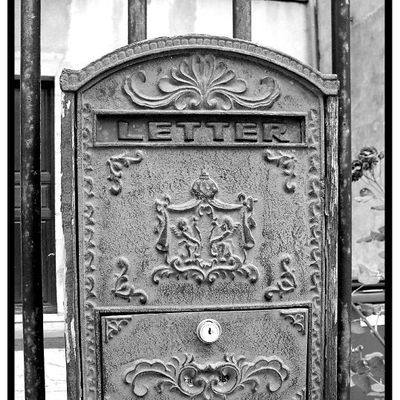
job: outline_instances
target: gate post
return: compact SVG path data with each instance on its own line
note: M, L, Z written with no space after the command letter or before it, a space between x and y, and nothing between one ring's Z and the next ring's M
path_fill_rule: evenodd
M352 216L351 197L351 175L352 171L351 160L351 103L350 62L350 5L348 0L332 0L332 61L333 73L337 74L338 80L340 81L339 96L338 135L339 186L338 219L338 400L347 400L350 395L350 330L352 270L351 265L351 220Z
M233 37L236 38L251 41L251 0L233 0Z
M147 35L147 0L128 0L128 44L133 43L138 41L145 40Z
M23 328L24 350L25 386L25 400L43 400L45 395L43 332L42 278L41 269L41 198L40 175L40 4L40 0L23 0L21 6L21 221L22 233L21 254L23 270Z

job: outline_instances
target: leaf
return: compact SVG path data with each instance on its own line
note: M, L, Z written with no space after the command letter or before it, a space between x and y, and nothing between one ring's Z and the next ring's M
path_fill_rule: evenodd
M362 188L359 193L359 196L355 196L354 200L361 203L365 203L377 197L375 195L369 188L364 187L366 188Z
M374 306L372 304L364 303L362 304L361 304L359 308L362 313L367 317L374 314L374 310L375 310Z
M381 278L384 278L385 272L385 264L383 263L379 263L377 267L377 270L378 272L381 276Z
M376 273L377 272L372 271L365 266L361 264L358 264L359 269L358 280L360 283L367 284L375 284L379 283L380 279L380 274Z
M375 231L371 231L369 235L369 236L364 237L357 240L357 243L361 243L366 242L364 243L369 243L373 241L383 241L385 240L385 236L384 227L381 227L377 232Z
M381 353L377 352L366 355L365 358L366 362L367 362L371 372L375 378L381 379L384 378L385 372L385 366L384 357Z
M372 196L370 197L375 197L373 192L368 188L365 187L360 190L359 195L362 197L367 197Z
M362 327L360 324L360 320L358 319L353 321L352 320L351 327L351 333L356 334L364 334L368 332L368 330L366 327Z
M352 379L355 385L359 387L364 393L369 393L371 390L371 385L370 378L365 374L356 374L352 376Z
M364 237L357 240L357 243L368 243L372 242L372 239L370 235L365 237Z
M385 385L381 383L373 383L375 384L371 385L371 390L378 393L384 393L385 391Z
M371 200L372 200L372 197L367 197L355 196L354 199L356 202L361 203L366 203Z
M376 399L380 398L384 399L385 397L385 393L380 393L372 391L372 392L367 393L368 398L369 397L373 397L373 400L378 400Z

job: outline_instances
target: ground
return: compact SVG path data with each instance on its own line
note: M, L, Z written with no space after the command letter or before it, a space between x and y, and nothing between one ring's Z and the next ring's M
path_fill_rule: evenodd
M65 348L50 348L44 350L45 364L46 399L53 400L67 400L66 383L66 375L65 352ZM24 400L24 377L23 354L23 350L17 350L15 353L15 400Z

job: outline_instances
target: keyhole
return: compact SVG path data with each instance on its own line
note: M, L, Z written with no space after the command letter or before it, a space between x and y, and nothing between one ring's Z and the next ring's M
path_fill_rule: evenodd
M210 319L206 319L206 320L201 321L198 326L196 332L197 336L202 342L210 344L211 343L215 342L220 337L221 333L221 328L218 322L214 320Z

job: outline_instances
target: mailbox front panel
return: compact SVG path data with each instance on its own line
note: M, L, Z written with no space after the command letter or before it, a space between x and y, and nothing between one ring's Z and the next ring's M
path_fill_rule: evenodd
M132 398L132 396L158 400L161 392L164 399L211 398L252 399L267 398L272 395L277 399L285 399L295 397L297 387L307 388L308 342L308 328L309 308L300 307L279 310L273 309L214 311L168 312L133 314L120 314L102 317L102 341L101 345L102 363L102 379L105 398L119 400ZM221 331L217 340L212 343L204 343L196 334L197 328L202 321L211 319L218 323ZM297 323L293 325L293 315Z
M120 61L122 51L107 60L115 65L103 69L97 62L80 74L68 73L63 90L74 91L76 136L76 179L77 262L73 285L77 290L76 310L80 319L77 352L82 370L82 391L85 399L295 399L322 399L324 375L325 323L324 309L336 300L325 301L325 187L325 150L326 94L336 91L334 79L302 71L303 77L284 67L253 50L239 51L227 48L181 41L165 49L159 43L141 54L131 46L124 50L129 60Z

